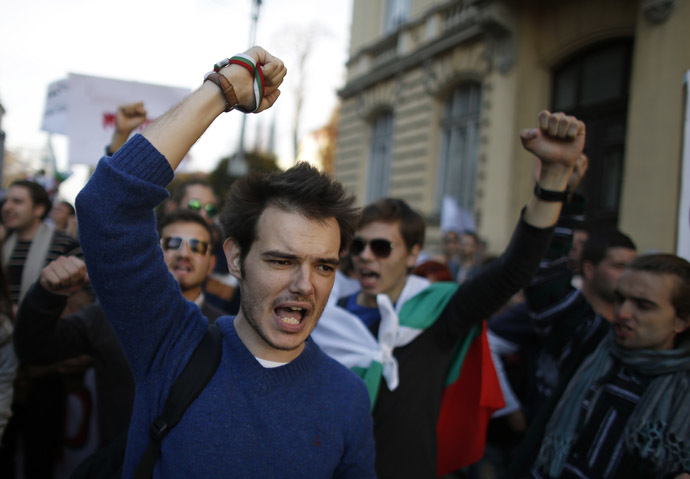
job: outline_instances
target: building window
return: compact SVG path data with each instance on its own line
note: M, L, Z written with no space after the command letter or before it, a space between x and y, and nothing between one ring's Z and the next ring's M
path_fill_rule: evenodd
M387 112L378 115L374 120L372 125L371 146L368 169L367 203L388 195L390 179L391 160L392 144L393 116L391 112Z
M586 123L588 133L584 152L590 157L589 170L578 190L586 196L588 201L587 213L588 219L594 226L602 228L615 227L618 221L621 187L624 168L624 151L631 62L632 41L620 40L580 52L555 70L553 78L554 83L552 105L552 111L562 111L577 117Z
M410 0L385 0L384 25L384 32L389 33L394 31L408 19L410 7Z
M479 83L469 82L456 87L448 97L443 106L440 129L439 163L435 203L439 212L445 195L454 198L460 208L464 211L471 214L474 208L476 175L477 171L480 121L481 88Z

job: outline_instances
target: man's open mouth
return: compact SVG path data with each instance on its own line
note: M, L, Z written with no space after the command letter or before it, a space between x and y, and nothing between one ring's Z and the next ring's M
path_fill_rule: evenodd
M359 270L359 279L360 283L363 288L372 288L376 287L379 283L380 279L379 273L366 269L368 270Z
M298 307L279 307L275 309L275 313L281 321L287 324L292 325L298 325L304 318L307 312L304 308Z
M172 269L172 270L176 272L191 272L192 270L191 266L187 263L180 262L175 264L174 265Z
M627 336L631 334L633 330L631 327L623 323L619 322L615 322L614 325L614 329L617 335L620 336Z

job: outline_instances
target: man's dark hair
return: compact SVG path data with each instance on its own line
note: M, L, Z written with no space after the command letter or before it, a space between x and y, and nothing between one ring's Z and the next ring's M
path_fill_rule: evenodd
M469 236L474 239L474 243L479 244L479 236L476 231L468 230L463 230L460 234L460 236Z
M171 195L172 200L178 207L182 206L183 207L187 205L181 205L180 203L186 194L187 188L194 185L198 185L206 187L213 191L213 189L209 183L209 182L201 178L194 178L185 181L179 184L174 190Z
M157 223L157 228L159 236L160 236L164 228L172 224L179 223L195 223L203 227L208 233L212 241L213 239L213 234L211 228L202 216L190 209L180 208L160 217Z
M331 217L337 221L340 231L340 253L348 247L354 233L358 210L354 205L354 197L348 194L341 184L307 163L302 162L284 172L277 172L266 174L254 173L233 183L229 191L219 220L226 238L232 238L240 248L240 265L243 265L257 234L258 219L267 207L272 206L287 212L295 212L310 220L325 221Z
M28 180L16 180L10 184L10 188L17 186L26 188L28 190L34 206L42 205L46 208L41 218L42 221L46 218L52 207L52 203L48 194L44 187L36 182Z
M67 206L69 213L70 216L74 216L76 213L75 209L73 205L67 201L63 201L65 200L61 201L58 203Z
M581 256L580 263L584 264L585 261L589 261L595 266L601 262L606 256L608 249L618 247L635 250L637 249L635 244L629 236L616 229L609 230L611 231L596 232L592 234L584 244Z
M676 278L671 297L671 301L677 315L690 321L690 262L675 255L667 254L654 254L652 255L643 255L636 258L627 266L627 270L642 271L658 274L666 274L674 276Z
M450 234L454 235L456 240L458 240L460 235L461 234L457 231L459 230L451 229L450 229L442 231L442 232L441 238L442 236L442 241Z
M404 200L395 198L382 198L370 204L364 208L359 222L358 229L377 221L388 223L399 222L401 235L408 250L411 250L414 245L423 246L425 238L425 222L422 216L411 208Z
M433 260L428 260L418 265L413 269L412 274L413 274L437 281L443 281L448 282L453 281L450 271L446 265Z

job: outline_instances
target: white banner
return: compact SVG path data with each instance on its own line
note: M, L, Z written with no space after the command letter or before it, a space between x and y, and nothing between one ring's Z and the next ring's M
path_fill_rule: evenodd
M69 164L80 164L95 165L104 154L104 148L110 141L115 125L115 114L118 105L142 101L148 113L149 122L165 112L190 93L189 89L75 74L70 73L67 79L50 85L42 129L54 133L67 134L69 142Z
M684 79L685 108L684 115L681 178L681 189L679 209L677 246L677 255L682 257L690 261L690 70L685 72Z
M456 199L450 196L444 196L442 204L441 221L440 227L442 232L453 231L460 233L464 231L476 231L476 226L472 213L458 206Z
M52 83L48 86L48 90L46 99L44 115L41 129L50 133L67 134L68 87L68 80L64 79Z

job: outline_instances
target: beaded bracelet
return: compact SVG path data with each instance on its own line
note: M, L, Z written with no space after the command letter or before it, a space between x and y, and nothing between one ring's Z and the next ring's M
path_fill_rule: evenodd
M254 61L252 57L244 54L238 54L230 58L226 58L215 64L213 71L206 74L205 79L213 72L217 73L223 68L231 64L235 64L243 67L247 69L253 77L254 81L253 85L254 89L254 96L256 101L254 110L246 110L238 106L235 108L246 113L258 111L265 92L264 89L264 76L260 65L257 65Z

